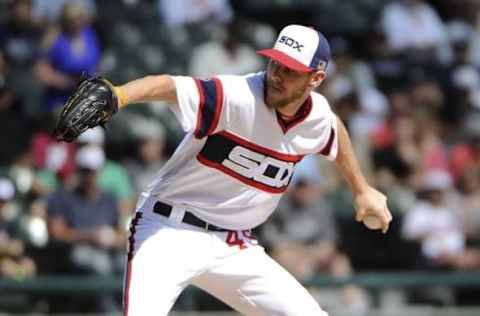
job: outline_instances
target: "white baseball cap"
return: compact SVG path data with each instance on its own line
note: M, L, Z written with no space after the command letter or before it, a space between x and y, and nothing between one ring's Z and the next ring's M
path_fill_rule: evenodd
M453 181L451 175L447 171L439 169L438 170L434 169L435 170L428 171L424 176L422 180L421 185L422 189L427 190L445 190L452 186Z
M102 127L98 126L90 129L88 129L84 132L77 138L77 142L79 143L83 143L102 146L105 142L105 133Z
M257 54L268 57L291 69L301 72L309 72L318 69L322 62L328 64L331 56L329 44L327 40L321 33L310 27L299 25L289 25L282 29L273 48L257 51Z
M6 201L10 200L14 197L15 193L15 188L12 182L12 181L7 178L0 178L0 201Z
M94 145L87 145L82 147L77 151L76 156L76 165L81 168L92 170L97 170L104 166L105 160L105 155L104 151L101 147Z

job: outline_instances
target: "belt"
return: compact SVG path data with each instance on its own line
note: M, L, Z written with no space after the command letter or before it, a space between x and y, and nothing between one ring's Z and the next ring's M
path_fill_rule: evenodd
M182 222L188 224L205 229L205 230L210 231L225 232L230 230L221 228L212 224L210 224L199 218L192 213L186 211L183 217ZM172 210L172 206L159 201L154 204L153 211L155 213L166 217L170 217Z

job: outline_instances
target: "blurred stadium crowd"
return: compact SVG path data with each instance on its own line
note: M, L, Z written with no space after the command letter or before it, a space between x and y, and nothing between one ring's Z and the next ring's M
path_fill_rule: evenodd
M261 70L267 62L255 54L255 50L271 46L279 29L290 22L315 26L329 38L334 58L328 69L328 78L320 89L349 128L359 159L371 182L387 194L394 219L389 234L385 236L369 231L354 221L351 195L332 165L315 157L308 157L300 164L287 194L269 222L258 229L257 234L273 257L303 281L321 273L343 278L359 270L480 270L480 2L473 0L403 0L393 1L371 0L246 0L242 1L210 0L0 0L0 278L12 278L20 282L39 275L66 274L122 275L127 232L126 228L138 194L149 182L175 148L182 136L182 131L165 106L155 103L131 107L115 117L105 132L101 129L89 130L74 144L57 143L50 136L56 115L82 74L102 74L117 84L152 73L186 74L202 77L225 73L240 74ZM59 302L33 302L29 308L51 311L110 311L119 309L119 298L104 295L89 305L63 299ZM442 290L408 294L408 301L438 304L472 304L480 291ZM352 285L340 289L333 300L358 310L369 308L368 293ZM16 309L11 300L0 299L2 309ZM312 289L316 294L322 301L323 289Z

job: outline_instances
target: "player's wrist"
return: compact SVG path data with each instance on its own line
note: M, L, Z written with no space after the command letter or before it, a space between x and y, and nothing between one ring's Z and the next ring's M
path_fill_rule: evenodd
M116 95L118 100L118 104L119 108L121 108L127 105L129 101L128 98L123 90L120 86L113 86L113 89Z

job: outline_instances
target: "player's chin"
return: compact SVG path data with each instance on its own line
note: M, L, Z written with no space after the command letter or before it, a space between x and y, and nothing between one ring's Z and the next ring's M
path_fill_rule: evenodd
M284 103L283 101L284 99L282 96L278 95L275 93L267 93L265 100L267 104L268 107L273 108L281 108Z
M281 107L281 103L277 100L275 98L271 98L267 97L266 100L265 100L268 107L273 109L277 109Z

